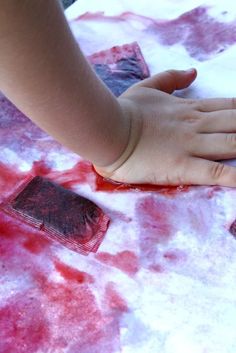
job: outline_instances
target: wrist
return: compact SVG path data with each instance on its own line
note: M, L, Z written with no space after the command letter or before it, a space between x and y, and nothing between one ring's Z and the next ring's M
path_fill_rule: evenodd
M124 98L118 98L118 102L119 102L122 113L127 124L128 132L126 142L124 146L123 150L120 154L117 159L113 162L105 166L100 166L96 164L94 166L95 170L101 175L108 178L112 178L114 174L129 158L132 154L136 147L140 138L141 133L142 129L142 120L139 113L137 108L128 100Z

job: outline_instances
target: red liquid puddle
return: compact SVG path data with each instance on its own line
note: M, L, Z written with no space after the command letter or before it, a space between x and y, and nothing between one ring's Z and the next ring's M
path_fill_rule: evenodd
M162 186L147 184L126 184L113 181L107 179L99 175L94 171L96 175L96 191L115 192L120 192L131 191L135 192L142 191L142 192L149 191L155 191L162 194L167 196L171 196L176 194L180 192L186 192L189 190L189 186Z
M146 28L145 30L151 35L155 35L158 41L164 45L171 46L179 43L183 45L190 56L200 61L208 60L212 55L223 52L226 49L236 43L236 21L226 22L220 21L208 14L209 7L200 6L183 14L177 18L172 20L158 20L128 12L123 13L118 16L105 16L103 12L94 13L86 13L76 19L79 20L125 21L134 20L142 22ZM226 12L221 14L226 14Z

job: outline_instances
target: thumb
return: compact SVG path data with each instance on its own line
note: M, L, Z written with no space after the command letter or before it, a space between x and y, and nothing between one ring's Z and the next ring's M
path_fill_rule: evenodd
M144 87L156 89L163 91L167 93L172 93L176 90L187 88L195 79L197 75L197 72L195 68L188 70L185 71L181 70L169 70L155 75L140 82L138 85Z

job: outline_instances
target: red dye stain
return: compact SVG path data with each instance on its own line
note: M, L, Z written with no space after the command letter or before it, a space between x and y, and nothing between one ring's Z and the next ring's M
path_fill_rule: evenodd
M30 173L31 174L34 176L47 176L51 171L52 173L52 168L44 161L42 160L38 160L40 161L34 161Z
M94 281L93 277L87 273L85 272L80 271L65 264L57 260L53 262L55 263L54 264L56 269L64 279L71 281L74 281L82 284L83 283L93 283Z
M0 351L3 353L34 353L39 350L46 351L48 345L50 340L50 332L48 322L41 307L41 302L36 298L26 293L23 292L10 298L4 306L0 308Z
M60 185L67 189L70 189L79 184L87 183L94 187L94 182L95 176L93 170L92 164L90 162L86 161L80 161L72 168L68 170L61 173L61 175L56 176L55 174L54 179L54 180L58 182Z
M0 203L4 197L4 196L8 196L19 184L26 176L26 174L19 172L21 171L16 172L13 167L6 166L6 165L0 162L0 191L1 189L0 198Z
M40 254L40 253L45 251L47 247L51 244L50 240L49 240L45 238L40 234L39 236L35 235L28 235L28 239L24 241L23 246L26 249L30 252L34 254Z
M142 22L144 24L146 32L156 36L157 40L164 45L171 46L179 43L183 45L190 56L200 61L208 60L212 55L223 52L226 49L236 43L236 21L226 22L220 21L208 14L209 7L200 6L183 14L176 19L168 20L159 20L143 16L128 12L123 13L118 16L105 16L103 12L93 13L95 14L87 13L79 17L77 20L89 20L124 21L134 20Z
M68 286L54 283L50 283L46 280L42 285L42 292L44 296L46 308L48 315L52 315L52 323L54 327L54 340L57 342L63 338L66 346L71 346L75 349L70 352L78 352L82 353L97 352L97 347L99 347L101 352L113 353L116 349L117 336L119 338L119 319L126 309L125 304L116 292L112 292L110 296L104 295L104 304L109 303L109 307L104 307L103 312L98 308L95 297L87 285L82 286L72 283ZM111 301L116 303L115 309L110 307ZM111 324L111 316L112 318L112 327Z
M127 250L118 253L114 255L109 253L103 252L96 254L96 259L103 263L117 268L129 275L134 275L138 272L139 268L139 263L138 258L135 253Z
M94 171L96 174L96 191L116 192L135 191L133 192L146 191L155 191L162 194L166 196L172 196L177 194L178 193L182 192L186 192L190 189L189 188L188 186L163 186L147 184L126 184L110 180L107 179L101 176Z
M63 171L56 171L44 161L40 160L33 163L32 169L29 173L35 176L41 176L46 177L51 180L59 184L63 187L67 189L72 189L76 186L80 184L89 183L94 189L94 184L95 174L91 163L87 161L82 160L77 163L71 168L67 170Z

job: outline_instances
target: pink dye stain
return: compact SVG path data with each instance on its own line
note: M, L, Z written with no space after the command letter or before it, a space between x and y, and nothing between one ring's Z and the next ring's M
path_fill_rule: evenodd
M95 255L95 258L101 262L113 267L120 269L122 271L127 274L131 276L136 274L138 272L139 268L139 263L138 258L135 253L131 252L132 251L125 250L114 255L106 252L99 252L99 253Z
M139 242L141 253L141 260L143 265L148 267L156 265L156 259L159 258L158 251L158 245L167 245L170 239L174 236L176 229L175 225L173 221L175 217L177 211L176 206L169 201L168 202L164 199L149 195L144 197L137 201L136 208L136 218L138 223L139 231Z
M0 352L5 353L33 353L39 350L46 350L50 339L50 333L49 324L41 305L40 301L32 295L31 297L28 292L22 292L10 298L5 306L0 309Z
M115 288L115 285L111 282L107 284L105 296L104 298L106 302L108 307L113 311L115 311L119 313L121 312L125 313L129 311L128 306L126 302L122 297L117 291Z
M156 243L166 243L173 235L175 228L173 227L171 218L175 209L173 205L157 197L153 196L146 196L141 199L137 202L136 209L138 222L145 234L144 239L148 234L148 238Z
M49 150L56 149L59 154L59 150L63 150L62 146L54 140L34 124L21 112L5 97L0 93L0 148L7 148L15 152L19 157L24 158L29 158L33 150L37 150L39 152L44 154L48 152Z
M209 8L201 6L183 14L177 18L173 20L163 22L163 23L157 21L147 30L156 34L162 44L170 46L180 42L183 45L190 56L200 61L208 60L214 54L220 53L230 46L236 43L236 22L221 22L207 14Z
M148 267L149 270L156 273L161 273L165 272L165 268L161 265L156 263L154 263L149 266Z
M183 45L190 56L200 61L207 60L214 55L222 52L229 47L236 43L236 21L226 22L220 21L208 14L209 7L200 6L187 12L172 20L160 20L143 16L129 12L125 12L118 16L105 16L103 12L93 13L86 13L78 18L77 20L84 20L121 21L137 20L143 23L145 27L145 31L151 35L154 35L161 44L168 46L172 46L178 43Z
M173 266L176 267L176 266L181 264L186 260L187 256L187 254L183 251L179 249L170 249L165 251L161 255L158 251L158 255L148 267L149 270L153 272L160 273L164 273L168 270L169 266Z

